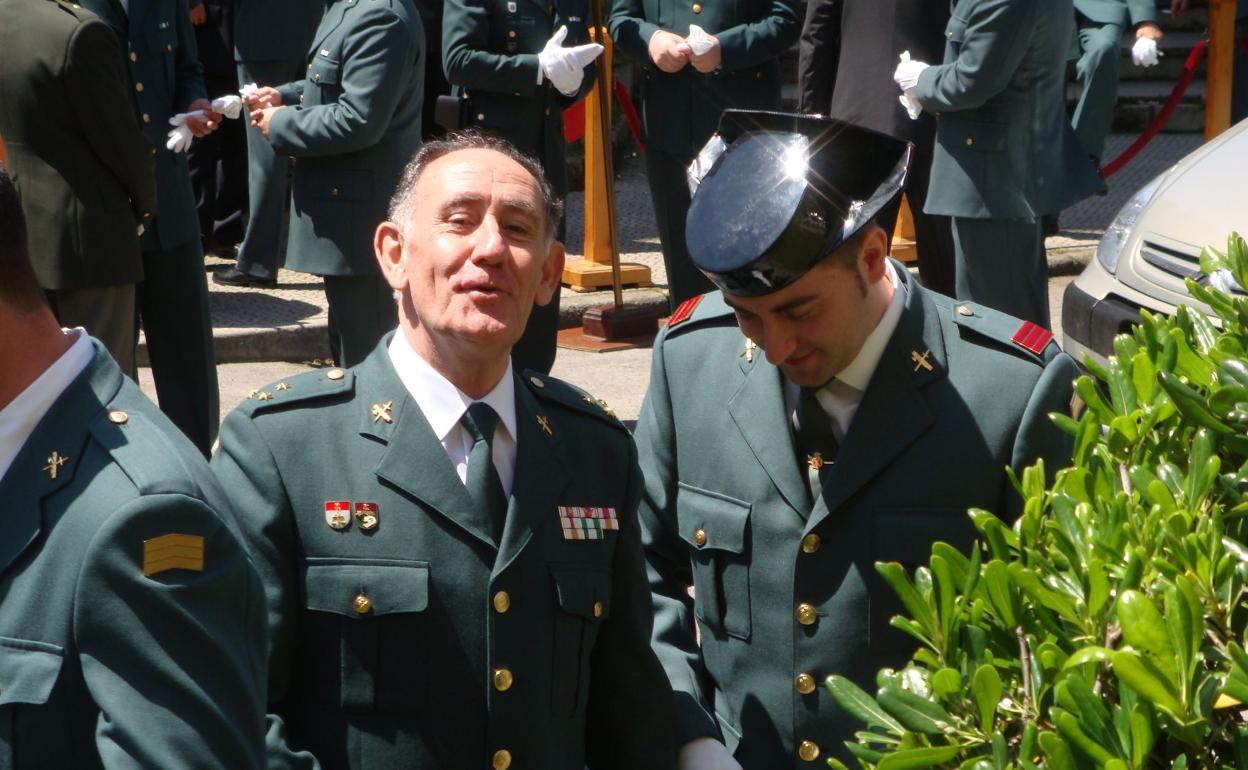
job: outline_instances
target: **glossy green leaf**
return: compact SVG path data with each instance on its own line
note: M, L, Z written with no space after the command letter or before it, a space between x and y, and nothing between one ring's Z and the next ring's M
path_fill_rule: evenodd
M1115 652L1112 662L1114 671L1120 679L1155 706L1170 714L1183 723L1191 717L1180 701L1172 680L1168 679L1152 662L1136 652L1124 650Z
M1041 751L1044 757L1047 770L1079 770L1072 751L1066 740L1054 732L1041 732L1038 740Z
M952 727L952 718L940 705L894 684L888 684L881 688L876 699L879 705L898 722L907 729L930 735L942 735Z
M838 675L831 675L826 682L826 687L836 702L854 717L869 725L883 729L890 733L900 736L904 731L903 726L878 704L871 696L845 677Z
M983 579L992 607L1006 627L1012 629L1017 625L1017 615L1015 611L1015 602L1008 568L1004 562L998 559L994 559L984 566Z
M946 746L910 749L890 754L883 758L876 767L876 770L921 770L946 763L958 756L963 749L959 746Z
M1051 714L1058 733L1075 750L1083 754L1098 764L1103 765L1114 757L1110 750L1091 738L1084 730L1078 718L1065 710L1055 707Z
M986 734L993 734L994 716L998 705L1002 697L1004 690L1001 678L995 667L990 664L984 664L977 669L972 680L972 693L978 710L980 729Z
M1109 663L1114 651L1107 648L1096 646L1087 646L1081 648L1067 658L1063 666L1066 669L1074 668L1091 663Z
M1139 591L1130 590L1122 592L1117 605L1117 614L1124 641L1129 645L1147 655L1163 673L1170 682L1177 678L1177 667L1175 663L1175 652L1166 623L1157 608L1147 596Z
M962 678L957 670L950 668L942 668L931 676L930 683L934 694L942 698L960 692L962 688Z

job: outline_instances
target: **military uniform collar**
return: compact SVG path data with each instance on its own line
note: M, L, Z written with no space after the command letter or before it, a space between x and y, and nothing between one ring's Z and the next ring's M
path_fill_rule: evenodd
M877 324L865 341L854 360L844 369L836 375L837 379L861 392L866 390L876 369L888 343L897 327L906 304L908 293L904 283L900 280L891 262L886 262L886 272L893 289L891 301Z

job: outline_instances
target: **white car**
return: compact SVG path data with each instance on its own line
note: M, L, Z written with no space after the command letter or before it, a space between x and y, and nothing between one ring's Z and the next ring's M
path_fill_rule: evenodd
M1233 230L1248 235L1248 196L1242 198L1248 179L1248 119L1204 145L1140 188L1119 212L1098 245L1095 258L1064 292L1061 323L1065 350L1080 362L1086 352L1101 361L1113 353L1112 340L1138 322L1140 308L1169 315L1181 303L1208 311L1187 293L1183 279L1209 280L1200 270L1199 257L1205 245L1225 251L1227 237ZM1245 294L1243 287L1231 286L1236 293Z

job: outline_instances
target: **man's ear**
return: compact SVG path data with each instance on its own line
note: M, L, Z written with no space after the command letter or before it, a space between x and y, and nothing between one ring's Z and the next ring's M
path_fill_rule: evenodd
M394 290L402 290L406 285L405 265L403 257L403 238L400 226L394 222L384 221L376 228L374 242L375 254L383 277Z
M859 244L858 259L859 266L868 285L873 284L881 280L885 274L885 266L888 253L888 242L889 236L884 229L872 223L869 230L865 232Z
M536 303L541 306L547 305L559 289L566 256L564 245L560 241L554 240L551 245L542 267L541 277L535 297Z

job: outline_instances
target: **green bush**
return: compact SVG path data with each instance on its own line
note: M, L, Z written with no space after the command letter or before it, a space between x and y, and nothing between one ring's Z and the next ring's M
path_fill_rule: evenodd
M1027 469L1015 484L1027 503L1012 528L985 510L969 513L982 536L969 556L938 542L927 565L910 575L896 563L876 564L907 610L892 622L921 644L904 670L879 672L877 695L870 696L841 676L830 677L827 686L839 704L866 724L845 756L868 770L920 770L931 766L967 770L1121 770L1248 767L1248 691L1245 590L1248 572L1248 299L1189 280L1188 291L1217 315L1216 325L1200 312L1181 307L1169 318L1146 313L1131 335L1119 335L1107 366L1087 362L1096 379L1081 376L1075 387L1086 408L1079 420L1053 415L1075 439L1073 462L1046 489L1041 465ZM1200 263L1207 274L1227 271L1242 286L1248 286L1248 245L1234 233L1225 254L1206 248ZM829 766L845 770L843 762L831 757Z

